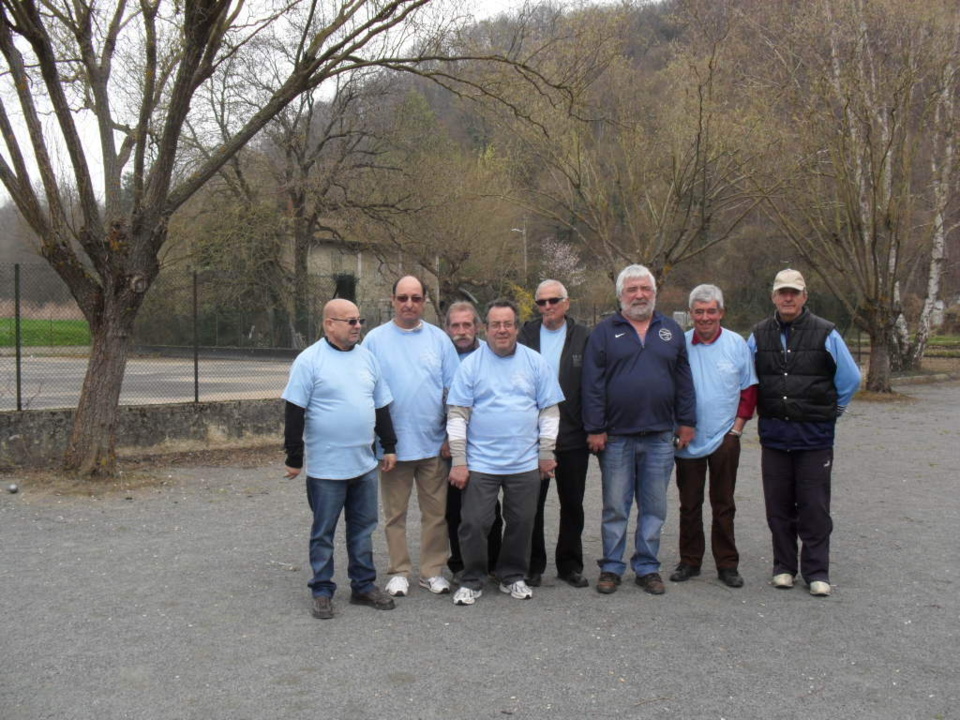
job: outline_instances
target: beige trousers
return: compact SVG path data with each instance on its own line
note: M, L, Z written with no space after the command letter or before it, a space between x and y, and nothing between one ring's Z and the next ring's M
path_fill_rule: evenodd
M419 460L398 462L392 472L380 472L380 485L385 524L385 533L390 561L387 573L391 575L399 575L409 578L413 567L407 543L406 526L407 513L412 489L415 481L421 518L420 575L423 579L440 575L449 555L449 544L445 514L448 479L447 464L439 457Z

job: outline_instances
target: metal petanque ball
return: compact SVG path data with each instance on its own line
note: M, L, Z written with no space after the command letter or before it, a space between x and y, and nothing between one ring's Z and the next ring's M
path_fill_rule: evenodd
M11 483L7 488L7 489L9 493L14 494L18 492L19 488L17 484L15 483Z

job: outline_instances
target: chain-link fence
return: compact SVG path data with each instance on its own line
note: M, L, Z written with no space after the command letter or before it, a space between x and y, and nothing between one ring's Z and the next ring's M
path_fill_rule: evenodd
M317 339L321 306L345 285L342 278L310 277L298 299L282 295L279 288L262 288L244 278L230 277L222 273L164 272L151 288L137 319L120 399L122 404L147 404L279 397L285 384L290 364L298 351ZM0 265L0 410L76 407L89 358L91 339L88 325L65 285L48 265L36 264Z

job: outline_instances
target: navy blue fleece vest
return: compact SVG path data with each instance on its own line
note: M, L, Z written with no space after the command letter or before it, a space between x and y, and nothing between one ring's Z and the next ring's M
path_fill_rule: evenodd
M759 381L758 410L760 417L769 417L794 422L819 422L836 420L837 394L834 382L836 363L825 347L826 338L834 328L833 324L806 311L800 317L785 327L774 317L757 323L753 332L757 347L756 368ZM785 351L779 337L784 327L788 333L788 343Z

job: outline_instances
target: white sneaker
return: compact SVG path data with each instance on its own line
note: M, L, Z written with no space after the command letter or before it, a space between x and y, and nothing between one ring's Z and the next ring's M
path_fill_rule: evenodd
M521 579L509 584L503 583L500 584L500 591L509 594L516 599L528 599L532 598L533 594L532 590L523 579Z
M421 578L419 582L420 587L427 589L434 594L448 594L451 590L451 584L441 575L440 575L429 578Z
M814 581L810 583L809 590L810 595L814 596L825 597L830 595L832 591L832 587L828 582L822 581Z
M773 586L780 589L788 589L793 587L794 581L794 577L789 573L781 573L773 576L772 581Z
M455 605L461 605L465 606L474 604L477 598L479 598L482 594L482 590L474 590L468 587L460 587L453 596L453 601Z
M409 591L409 583L406 577L396 575L387 583L385 590L389 595L397 597L403 597L407 595Z

